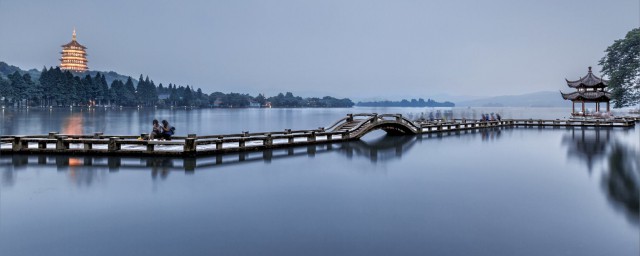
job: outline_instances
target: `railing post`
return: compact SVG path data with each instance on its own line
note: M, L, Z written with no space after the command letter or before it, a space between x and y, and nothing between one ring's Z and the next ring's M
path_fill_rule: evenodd
M326 140L332 140L332 134L327 134L326 136Z
M56 132L49 132L48 137L50 139L55 139L58 133Z
M215 143L216 147L216 150L220 150L223 149L222 137L220 137Z
M84 150L91 150L92 148L92 143L88 142L84 142L83 144Z
M249 132L250 131L243 131L242 133L242 137L248 137L249 135L248 136Z
M294 137L290 135L289 137L288 135L288 142L289 144L293 144L294 142Z
M245 140L244 139L240 139L238 143L239 143L239 147L241 148L244 148L245 146Z
M267 132L266 137L263 141L263 145L267 147L271 147L273 145L273 141L272 136L269 132L268 134Z
M154 151L155 145L156 144L148 143L147 141L146 147L147 151Z
M286 134L291 134L291 129L285 129L284 132Z
M315 142L316 140L316 138L315 131L313 131L308 135L307 140L307 142Z
M25 144L21 141L22 139L22 137L20 136L15 136L13 137L12 146L12 150L17 152L27 148L29 146L25 147Z
M402 114L396 114L396 122L402 123L403 118L402 120Z
M47 143L48 142L40 141L38 143L38 148L41 149L46 149Z
M110 152L114 152L118 150L120 150L120 144L119 144L116 142L120 139L117 137L111 137L109 138L108 147L108 151Z
M69 143L65 141L67 138L67 136L58 136L57 138L56 145L56 149L59 150L64 150L69 149Z
M353 120L353 114L347 114L347 117L346 122L352 122Z
M192 153L196 152L196 139L194 135L193 137L189 137L185 139L184 150L185 153Z
M101 132L95 132L94 135L94 137L92 138L96 139L100 139L100 137L104 134Z
M348 131L344 131L342 134L342 139L345 140L349 140L350 138L350 133Z
M197 138L197 134L189 134L188 133L187 138L195 138L193 139Z

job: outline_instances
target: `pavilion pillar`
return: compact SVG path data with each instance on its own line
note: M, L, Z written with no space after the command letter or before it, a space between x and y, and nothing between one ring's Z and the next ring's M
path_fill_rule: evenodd
M586 102L582 101L582 115L583 115L587 114L585 112L585 103Z
M607 101L607 112L610 112L610 103L611 102Z
M600 110L600 102L596 102L596 112L599 112Z
M575 101L572 101L572 114L575 114Z

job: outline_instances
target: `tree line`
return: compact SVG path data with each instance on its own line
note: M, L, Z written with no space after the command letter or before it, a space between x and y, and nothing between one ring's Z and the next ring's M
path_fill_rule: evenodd
M188 85L184 86L172 84L165 86L161 83L157 85L148 77L140 76L136 83L130 76L125 81L113 80L109 86L105 76L99 72L92 76L88 74L83 77L77 76L68 71L64 71L57 67L53 68L43 68L38 79L32 79L31 74L16 71L5 78L0 77L0 105L21 107L32 106L40 106L44 107L53 106L59 107L66 106L121 106L132 107L141 106L180 107L184 106L195 107L213 107L232 108L255 107L351 107L355 104L349 99L339 99L327 96L322 98L307 98L297 97L289 92L267 98L261 94L255 97L248 94L215 92L210 94L204 94L200 88L196 89Z
M414 99L408 100L404 99L400 101L380 101L362 102L358 102L356 106L375 107L453 107L456 105L453 103L448 101L442 102L437 102L431 99L425 100L421 98L417 99L419 100Z

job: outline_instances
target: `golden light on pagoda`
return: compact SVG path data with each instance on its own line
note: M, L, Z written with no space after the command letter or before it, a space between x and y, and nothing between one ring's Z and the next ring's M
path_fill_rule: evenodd
M63 49L61 53L62 54L60 66L59 66L61 70L67 70L75 72L83 72L88 70L86 52L86 47L77 42L76 37L76 32L74 27L72 38L72 42L62 45Z

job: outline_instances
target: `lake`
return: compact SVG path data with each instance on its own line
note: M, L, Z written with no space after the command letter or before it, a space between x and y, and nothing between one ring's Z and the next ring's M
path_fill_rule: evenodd
M381 131L369 134L359 141L198 158L123 158L109 157L0 155L0 255L606 255L640 255L640 128L499 128L468 133L415 136L387 136ZM443 109L411 108L352 108L346 109L129 109L116 110L58 109L1 110L0 134L44 134L49 132L74 133L137 134L150 131L152 118L169 120L179 135L274 131L326 127L348 113L400 113L413 118ZM453 108L451 114L455 117L477 118L482 113L499 113L505 118L567 118L569 109L519 108Z

